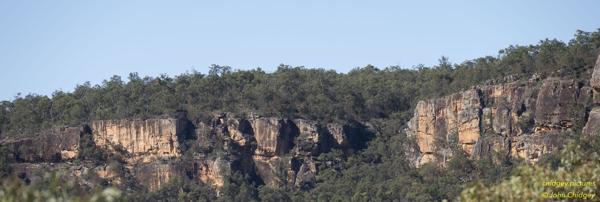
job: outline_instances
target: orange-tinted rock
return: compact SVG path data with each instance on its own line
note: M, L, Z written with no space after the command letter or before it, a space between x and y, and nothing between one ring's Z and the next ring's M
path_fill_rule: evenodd
M327 124L327 128L328 132L332 135L332 137L336 144L340 147L347 147L348 145L348 139L345 134L344 131L343 125L338 123L329 123L331 124Z
M251 126L248 124L250 123L245 120L241 119L236 119L232 118L226 120L227 129L229 137L236 143L241 146L246 146L249 142L249 136L252 135L247 133L252 130Z
M276 157L268 157L256 155L252 156L256 168L256 172L260 177L265 184L272 187L277 187L283 184L282 180L283 176L287 174L289 162L286 161L280 157L274 156Z
M595 104L600 104L600 55L599 55L596 61L595 67L594 67L591 79L590 80L590 86L594 89L594 93L593 98Z
M409 123L406 131L408 135L415 138L419 149L418 156L412 163L417 166L430 162L442 163L452 155L450 150L444 146L439 145L435 142L447 142L452 143L452 139L456 139L458 146L470 156L477 158L487 151L498 151L507 150L511 156L534 162L543 155L561 147L563 142L560 133L572 130L576 122L582 122L585 116L585 109L591 101L591 89L572 80L561 80L553 78L548 78L537 85L537 81L516 82L498 85L477 86L472 89L440 98L418 102L414 115ZM505 139L500 141L496 140L490 141L496 136ZM436 159L443 156L445 159Z
M143 162L149 162L158 158L168 158L180 156L179 144L176 137L177 127L176 129L177 119L149 119L145 120L116 120L92 121L93 138L97 146L112 151L120 147L130 153L134 161L140 160Z
M600 135L600 107L596 107L589 113L589 117L587 122L584 128L583 129L583 134L588 135Z
M257 144L256 155L270 156L279 155L286 153L290 150L292 138L292 128L287 124L285 120L274 118L269 118L261 117L259 118L250 119L249 121L252 127L254 136Z
M212 159L206 159L200 158L186 161L163 162L157 161L150 163L139 164L134 167L134 174L137 181L152 191L157 190L174 179L183 180L197 180L210 185L218 190L225 184L225 175L230 173L230 166L228 162L220 158Z
M89 155L79 160L83 163L74 167L65 163L63 167L76 168L73 176L81 179L93 177L94 181L82 180L90 185L107 183L117 186L129 186L134 183L151 191L157 190L174 179L198 181L208 184L217 189L223 188L228 176L235 171L247 174L260 183L275 187L283 185L300 189L314 186L318 169L314 159L320 154L334 147L360 149L361 144L366 144L364 131L371 130L363 123L342 124L332 123L325 125L312 120L253 116L245 118L234 117L230 114L222 114L207 122L193 123L183 116L176 119L132 119L91 121L91 127L62 129L40 136L36 139L23 139L3 142L4 145L12 145L13 154L18 161L49 162L75 158L81 146ZM24 166L20 169L25 173L51 168L47 166ZM97 160L103 160L104 157L121 163L114 165L98 164ZM37 147L27 147L23 145L34 145ZM33 144L39 141L45 144Z
M481 99L479 90L471 90L455 94L444 98L425 101L421 101L417 104L414 117L409 124L409 133L416 137L419 148L422 156L418 163L419 164L430 162L435 159L434 154L438 149L435 145L436 141L449 141L456 136L459 146L469 153L471 152L473 146L479 138L481 133L480 123L481 121Z

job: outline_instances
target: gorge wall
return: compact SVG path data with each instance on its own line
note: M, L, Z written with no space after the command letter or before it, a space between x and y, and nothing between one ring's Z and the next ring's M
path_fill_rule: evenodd
M21 178L27 181L37 181L49 170L64 170L70 177L81 178L92 176L94 180L82 180L82 183L92 186L100 181L118 186L134 183L151 191L157 190L174 179L199 181L220 189L231 174L238 172L247 174L256 183L274 187L285 186L301 189L314 185L318 168L315 158L320 154L335 148L348 152L358 149L353 147L353 135L362 135L363 131L357 131L357 127L367 127L361 123L345 124L331 123L327 124L303 119L290 119L258 116L238 117L231 114L219 114L207 122L193 122L184 115L176 118L108 120L91 121L89 125L78 127L55 128L42 132L34 138L27 138L0 142L8 150L12 171ZM88 152L98 150L94 157L89 157Z
M206 183L217 189L222 188L232 174L238 172L249 176L254 184L297 189L307 189L314 186L321 164L316 159L318 155L337 149L347 154L363 148L376 132L370 124L354 121L326 123L309 120L251 115L242 117L226 113L216 114L208 121L188 120L186 112L181 112L170 118L107 120L95 120L78 127L57 127L42 131L28 138L1 140L0 145L7 153L12 173L27 182L34 182L50 170L64 171L69 177L78 178L82 185L92 187L106 183L127 188L132 187L141 187L151 191L157 190L175 179ZM407 123L406 134L416 141L415 147L408 150L409 163L417 167L427 163L443 165L459 151L474 159L486 158L501 159L522 159L529 162L537 162L543 155L562 148L569 134L582 131L582 135L597 135L600 130L600 56L590 80L571 80L535 77L525 81L517 81L496 85L482 85L447 96L418 102L411 120Z
M563 80L558 78L533 78L526 81L517 81L499 85L486 85L476 86L471 89L440 98L432 99L418 102L413 117L407 125L406 133L415 139L417 144L416 155L410 160L415 167L430 162L443 165L453 155L452 148L456 146L472 158L479 158L493 156L504 158L518 158L531 162L537 161L543 155L561 148L564 144L568 133L576 131L582 131L584 135L591 135L596 133L600 127L600 108L594 106L600 104L600 58L599 56L592 78L588 81Z
M180 153L176 135L177 129L177 120L172 118L166 119L130 120L118 120L92 121L91 126L93 133L93 139L96 145L100 147L114 152L116 145L126 150L134 160L145 162L149 162L155 159L160 158L179 157Z
M79 152L79 143L81 131L81 127L57 127L42 131L34 135L35 138L9 139L0 141L0 145L4 146L6 150L10 151L8 154L8 158L18 162L36 162L40 161L49 162L58 162L64 160L70 160L76 158Z

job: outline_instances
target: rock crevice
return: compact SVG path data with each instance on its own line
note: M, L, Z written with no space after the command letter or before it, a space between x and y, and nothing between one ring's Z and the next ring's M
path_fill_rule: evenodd
M443 165L448 158L440 159L443 157L452 156L452 152L443 144L435 144L441 140L448 141L453 138L458 139L458 147L472 158L480 158L497 154L506 158L520 158L530 162L535 162L543 155L561 148L566 139L565 133L581 131L585 134L591 134L599 130L600 110L597 106L590 111L590 107L599 105L600 77L600 58L599 56L589 87L585 81L567 80L556 78L547 78L542 80L535 78L525 81L516 81L504 84L475 86L471 89L440 98L432 99L418 102L413 117L406 126L405 133L416 140L418 150L410 162L416 167L429 162Z

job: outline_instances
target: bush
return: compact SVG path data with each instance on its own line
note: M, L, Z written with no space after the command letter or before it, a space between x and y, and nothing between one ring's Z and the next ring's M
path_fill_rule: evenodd
M90 193L84 190L80 190L80 187L76 185L74 181L70 180L65 180L62 174L54 172L55 173L47 173L43 178L41 182L35 184L27 185L17 178L12 177L4 180L0 189L0 201L80 201L103 202L120 201L121 191L114 188L110 188L95 190Z

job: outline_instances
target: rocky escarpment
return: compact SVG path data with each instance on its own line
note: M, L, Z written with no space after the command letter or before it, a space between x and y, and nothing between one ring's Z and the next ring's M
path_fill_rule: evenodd
M106 149L113 152L117 149L123 149L131 156L130 160L145 162L149 162L159 158L166 158L177 157L181 155L177 139L177 119L170 118L166 119L129 120L121 120L91 121L94 143L101 148Z
M503 158L518 158L533 162L537 161L542 155L561 148L566 139L566 133L582 130L584 134L590 134L598 128L600 117L600 109L596 108L589 111L598 101L600 86L600 57L591 82L571 80L564 80L557 78L548 78L544 79L536 78L525 81L519 81L498 85L488 85L476 86L469 90L453 94L445 97L422 101L417 104L413 117L408 124L406 131L407 135L414 137L417 143L417 148L414 157L411 161L416 167L425 163L432 162L443 165L454 153L452 147L457 147L472 158L480 158L486 156L499 156Z
M590 84L593 89L593 108L589 114L588 121L582 132L587 135L600 135L600 55L596 61L596 63L592 76L590 80Z
M8 149L13 173L25 179L34 181L49 170L60 170L67 171L69 177L79 178L86 185L92 187L105 183L119 186L136 187L144 187L151 191L156 190L174 179L199 181L220 189L234 172L240 172L251 177L255 183L274 187L285 186L298 189L310 187L315 183L319 165L315 158L320 154L337 148L345 152L352 152L364 144L356 141L364 141L370 137L364 135L367 129L366 125L356 122L349 124L330 123L326 124L304 119L291 119L259 116L237 117L231 114L219 114L209 121L189 121L184 111L174 118L107 120L96 120L80 127L57 128L41 132L37 137L2 141L2 147Z
M31 138L1 140L0 143L7 151L8 158L12 159L16 162L37 162L41 161L50 162L56 162L73 159L77 157L79 150L79 143L80 137L83 132L80 127L58 127L44 130L36 134Z
M300 188L311 187L315 182L315 177L318 171L318 167L315 157L336 147L349 153L355 148L349 142L353 142L353 136L362 135L353 131L351 125L334 124L323 124L313 121L302 119L288 119L254 116L243 118L236 117L229 114L222 114L209 123L199 123L197 130L199 150L224 154L232 170L242 171L254 177L257 183L275 187L284 186Z

